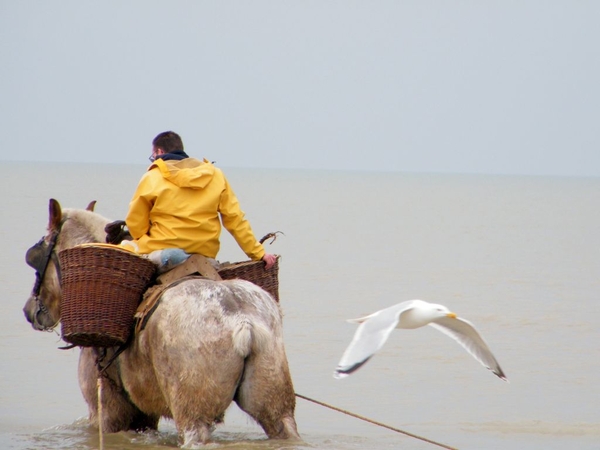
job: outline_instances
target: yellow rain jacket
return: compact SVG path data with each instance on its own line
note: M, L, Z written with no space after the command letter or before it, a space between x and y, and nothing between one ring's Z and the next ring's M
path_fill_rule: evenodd
M211 258L215 258L220 248L221 221L250 259L260 260L265 253L263 246L258 242L239 204L222 171L206 160L201 161L192 157L177 161L157 159L149 168L140 181L131 201L126 219L126 224L138 247L138 253L143 254L167 248L179 248L188 253L198 253Z

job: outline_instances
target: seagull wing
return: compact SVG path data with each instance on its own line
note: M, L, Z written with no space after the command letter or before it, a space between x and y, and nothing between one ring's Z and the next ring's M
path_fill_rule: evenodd
M376 312L368 316L358 319L354 319L350 321L360 323L349 346L346 349L334 373L334 377L339 379L346 377L358 369L364 364L384 345L393 329L396 328L399 321L400 314L413 306L413 301L407 301Z
M499 364L486 343L472 324L468 321L460 318L442 317L428 324L455 340L469 353L478 361L487 368L504 381L508 381Z

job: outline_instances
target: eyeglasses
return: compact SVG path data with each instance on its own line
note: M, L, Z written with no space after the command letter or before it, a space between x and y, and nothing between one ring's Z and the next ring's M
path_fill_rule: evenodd
M158 149L153 149L153 151L150 157L148 158L151 163L155 162L158 157L161 156L157 153L158 151Z

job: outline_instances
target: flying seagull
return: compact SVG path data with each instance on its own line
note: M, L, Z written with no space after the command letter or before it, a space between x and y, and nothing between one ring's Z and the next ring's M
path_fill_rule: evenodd
M421 300L410 300L395 305L361 318L347 320L359 325L350 344L345 351L335 371L333 376L338 379L346 377L354 372L367 362L385 343L394 328L413 329L428 325L433 327L457 341L462 347L484 366L504 381L508 380L488 346L474 327L469 321L459 318L445 306L426 302Z

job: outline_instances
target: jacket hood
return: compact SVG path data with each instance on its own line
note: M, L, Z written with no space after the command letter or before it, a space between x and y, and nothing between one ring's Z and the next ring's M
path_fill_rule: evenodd
M162 177L179 187L198 189L204 188L212 179L216 169L208 160L204 159L203 161L193 158L187 158L180 160L166 160L158 159L150 166L148 170L159 169Z

